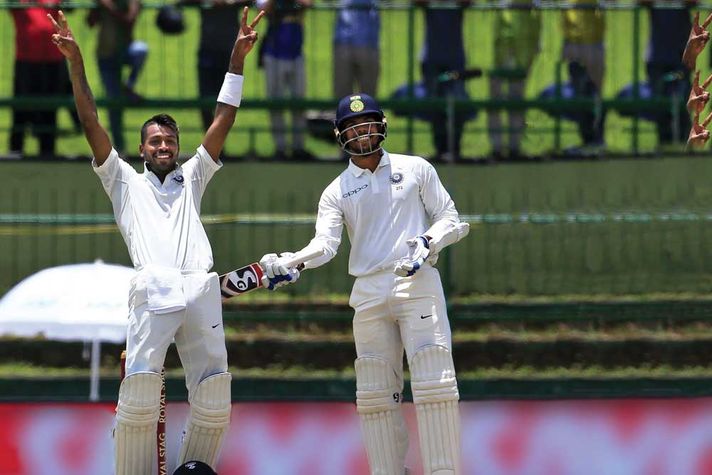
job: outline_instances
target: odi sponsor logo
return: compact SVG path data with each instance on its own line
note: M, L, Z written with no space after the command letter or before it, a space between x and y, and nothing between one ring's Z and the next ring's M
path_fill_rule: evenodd
M342 195L343 198L348 198L355 195L361 191L366 189L370 185L366 184L364 184L359 187L353 190L347 192Z

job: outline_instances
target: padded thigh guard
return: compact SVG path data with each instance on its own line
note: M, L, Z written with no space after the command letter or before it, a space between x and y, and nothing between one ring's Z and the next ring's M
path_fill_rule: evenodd
M190 415L184 430L178 461L179 466L189 461L200 461L210 465L215 471L221 446L230 421L231 407L231 375L227 373L220 373L208 377L199 383L190 401Z
M116 413L116 422L113 433L115 450L115 475L123 475L152 474L156 463L157 448L156 427L159 418L161 378L159 374L152 372L138 372L125 377L120 386L118 403Z
M429 475L460 475L460 424L458 406L459 395L452 355L448 348L438 345L428 345L418 350L414 355L410 364L412 393L416 409L424 474Z
M407 429L400 409L401 387L394 370L386 360L372 356L364 356L356 359L355 364L357 384L356 403L370 467L372 475L402 475L405 469L404 465L408 444Z

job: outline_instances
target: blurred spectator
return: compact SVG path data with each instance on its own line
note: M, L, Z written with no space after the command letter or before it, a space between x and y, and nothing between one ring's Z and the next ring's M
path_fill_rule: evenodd
M201 26L198 55L198 82L199 96L204 99L210 98L214 101L218 94L222 85L229 62L235 37L237 37L241 12L244 7L253 4L253 0L183 0L180 4L189 5L201 5L200 13ZM210 107L201 109L201 117L204 131L213 123L214 104Z
M97 6L90 11L86 21L90 27L99 24L99 30L96 54L98 59L99 70L106 96L110 99L136 102L141 99L134 90L136 82L145 62L148 52L147 43L133 39L133 31L141 6L141 0L97 0ZM123 111L120 104L109 109L109 119L114 146L121 154L125 149L125 141L123 135ZM129 65L129 76L124 84L122 78L123 66Z
M379 43L380 17L375 0L341 0L338 9L333 41L333 89L334 97L340 98L357 91L376 97L377 88L380 70Z
M61 2L57 0L20 0L20 5L33 4L37 6L27 8L21 7L11 9L15 28L15 54L13 95L17 98L37 96L65 95L70 83L63 55L51 41L51 36L54 32L54 27L47 18L47 14L56 14ZM14 155L22 155L26 128L30 126L39 143L39 155L44 156L54 156L57 131L57 107L49 107L40 109L25 109L14 107L12 113L12 126L10 134L10 152Z
M296 99L305 97L305 73L302 49L303 41L303 18L305 9L311 7L313 0L257 0L256 4L258 8L265 11L269 20L268 30L262 41L260 52L260 58L265 70L267 96L271 99L285 99L289 97ZM275 144L275 159L310 160L314 158L305 148L306 117L303 110L291 110L292 139L290 156L287 151L286 128L283 110L271 110L270 114L271 126Z
M690 14L690 4L681 4L677 2L668 1L669 5L664 5L658 1L654 4L652 0L642 0L640 3L648 7L650 22L650 38L646 53L646 68L649 82L654 96L673 98L679 101L678 110L674 113L669 109L656 113L656 124L659 146L663 148L674 143L683 143L691 126L690 119L685 106L685 102L690 92L690 71L681 61L692 25Z
M454 78L446 73L463 71L466 63L463 36L463 25L464 9L472 3L468 0L458 0L454 6L440 6L438 1L414 0L414 4L425 8L425 40L421 56L421 71L428 96L443 98L450 96L457 98L465 98L466 94L463 81L459 77ZM433 121L433 139L436 152L435 161L460 161L460 145L465 119L463 114L455 114L454 120L450 121L446 113L442 111L437 113Z
M502 9L496 10L494 34L494 70L490 75L490 99L510 99L519 100L523 99L529 70L539 50L539 43L541 24L540 12L533 7L532 0L512 0ZM508 111L508 130L509 136L508 157L515 159L521 156L520 146L525 123L525 109L515 109ZM488 126L493 158L502 158L505 154L503 148L503 134L501 118L503 112L499 110L491 110L488 114Z
M578 126L583 145L579 148L569 149L569 153L585 155L598 155L605 149L604 134L604 124L605 112L600 103L604 73L604 37L605 25L604 12L599 9L596 0L569 0L569 7L562 10L562 17L564 42L562 52L562 59L568 62L570 80L577 97L589 97L595 100L596 106L579 114Z

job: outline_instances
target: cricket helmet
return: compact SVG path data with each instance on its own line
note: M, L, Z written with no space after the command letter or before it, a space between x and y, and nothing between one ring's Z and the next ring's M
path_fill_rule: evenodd
M203 462L197 461L190 461L185 463L177 468L173 475L217 475L216 473L210 466Z
M364 93L356 93L344 97L339 101L334 122L334 131L337 141L343 150L352 155L368 155L381 149L381 144L387 134L387 123L385 115L374 98ZM367 115L375 116L376 120L362 123L345 128L343 123L350 119ZM370 140L365 144L360 139L374 136L378 138L377 145L374 147ZM352 129L355 133L351 138L347 138L345 132ZM365 125L369 126L367 131L362 131Z

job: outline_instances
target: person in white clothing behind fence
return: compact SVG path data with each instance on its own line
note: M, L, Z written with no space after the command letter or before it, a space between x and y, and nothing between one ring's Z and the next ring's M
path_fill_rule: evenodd
M245 7L239 32L234 44L228 71L218 98L213 121L195 155L180 166L177 162L179 151L179 130L174 120L166 114L154 115L142 126L139 152L144 161L144 172L140 174L118 156L106 131L99 122L96 106L86 76L81 52L61 10L56 20L50 16L57 32L51 38L68 60L75 101L84 132L93 154L93 166L111 200L117 224L127 245L136 273L130 290L127 341L126 376L120 386L114 431L115 475L151 475L156 465L156 426L159 416L160 374L168 347L174 338L185 372L191 410L182 437L178 465L191 461L201 461L215 468L223 438L230 422L231 394L221 309L221 300L217 275L209 272L213 264L212 250L199 216L202 195L209 181L222 164L218 158L228 133L233 125L241 98L244 61L258 38L254 29L262 16L262 12L248 25Z
M452 354L451 335L439 273L433 266L443 248L460 240L469 233L469 224L460 222L454 203L440 181L435 169L424 158L390 153L381 148L387 132L386 118L374 99L364 93L345 96L338 104L335 123L336 138L342 149L351 156L348 166L323 192L319 202L315 236L304 250L323 250L324 256L306 262L302 268L316 268L334 258L341 240L342 229L345 224L351 244L348 273L356 277L349 303L354 309L353 329L357 357L355 364L357 389L356 402L371 472L375 475L404 475L408 436L400 408L403 385L403 353L405 349L411 377L411 388L416 409L424 474L432 475L460 475L460 439L458 405L459 396ZM292 253L284 252L279 256L274 253L266 254L259 262L265 270L265 287L276 288L298 280L300 268L288 268L285 264Z

